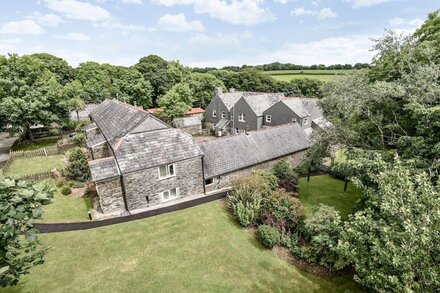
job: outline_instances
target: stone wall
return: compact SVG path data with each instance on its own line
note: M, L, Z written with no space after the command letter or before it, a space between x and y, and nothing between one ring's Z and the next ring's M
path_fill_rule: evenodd
M97 145L91 148L91 151L93 155L93 159L96 160L96 159L105 158L111 156L111 152L107 143L105 141L104 143Z
M179 128L180 130L184 131L184 132L192 135L193 134L199 133L201 131L202 127L201 125L194 125L196 126L191 126Z
M101 134L101 132L99 128L98 127L88 130L85 131L86 137L88 139L90 139L100 134Z
M130 210L134 209L143 208L156 205L162 202L162 197L158 194L163 191L175 188L178 188L179 192L178 197L181 198L191 195L204 194L203 185L202 160L200 157L174 163L175 165L175 176L164 179L159 179L159 167L155 167L123 175L128 207Z
M231 186L233 180L238 177L249 175L253 170L260 169L271 169L278 160L285 159L289 163L291 167L295 167L299 165L306 156L307 150L304 150L275 160L269 161L262 163L226 174L214 177L212 183L206 186L206 192L208 192L219 189L225 188Z
M96 187L99 198L99 202L101 209L103 213L109 213L117 211L121 211L125 210L125 206L123 198L121 186L120 182L120 178L109 179L111 180L96 183Z

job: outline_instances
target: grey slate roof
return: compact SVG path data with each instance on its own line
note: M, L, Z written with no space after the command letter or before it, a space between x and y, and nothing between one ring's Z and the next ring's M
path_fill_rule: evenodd
M304 106L310 114L312 120L316 119L320 117L323 117L323 114L318 104L318 102L319 100L315 98L301 98L301 100Z
M93 120L98 126L105 137L111 145L115 145L117 141L131 130L144 119L149 115L148 112L127 104L114 100L104 100L90 115Z
M175 127L182 128L194 126L199 126L202 124L200 118L195 116L185 117L175 118L173 119L173 123Z
M118 170L116 164L114 157L110 157L108 158L100 159L92 161L89 161L89 165L93 182L95 182L107 179L113 178L119 176Z
M96 123L91 123L87 125L84 127L84 129L85 131L90 130L96 128L97 128L97 127Z
M79 111L78 114L79 118L82 119L87 119L92 111L94 111L98 106L99 108L99 104L86 104L84 109ZM77 115L76 111L71 111L70 116L70 117L72 120L76 120L77 119Z
M135 133L144 132L148 131L160 129L169 128L169 126L164 122L160 120L152 115L150 115L146 117L144 121L143 121L130 132Z
M281 93L255 93L249 94L251 93L246 93L245 95L244 93L244 98L247 103L251 108L257 116L262 116L263 112L282 99L285 96Z
M198 143L204 154L204 162L205 178L210 178L264 162L294 153L309 147L310 143L306 135L299 125L295 123L268 128L263 130L235 135Z
M228 110L230 110L243 95L245 93L241 92L233 92L229 93L224 93L218 94L218 96L222 101Z
M95 136L88 139L87 138L86 144L89 148L94 146L105 142L106 141L103 135L101 134Z
M229 124L230 120L222 118L215 126L215 128L220 130L223 129Z
M289 98L291 97L284 99L281 102L285 104L285 105L299 116L302 117L306 117L310 115L310 114L307 110L302 101L302 99L298 98Z
M326 128L331 127L333 124L323 117L320 117L313 120L312 121L316 126L323 129Z
M121 145L115 151L115 155L118 161L122 173L135 171L191 158L203 155L200 149L191 136L178 129L172 128L167 129L157 130L141 133L127 135L122 141Z

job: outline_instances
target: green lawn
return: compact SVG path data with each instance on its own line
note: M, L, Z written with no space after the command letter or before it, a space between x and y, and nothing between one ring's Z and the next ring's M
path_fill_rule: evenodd
M327 279L303 273L277 256L271 251L263 248L256 239L237 225L228 215L221 200L188 209L146 219L90 230L40 235L41 240L52 247L46 258L45 264L32 269L30 275L25 276L18 286L4 290L3 292L237 292L344 292L348 290L354 292L359 290L349 276Z
M53 137L48 137L37 139L32 143L28 141L24 141L19 143L13 147L13 150L16 151L20 150L23 151L28 151L35 150L47 147L55 146L56 145L58 140L59 140L59 136L51 136Z
M59 222L66 222L89 221L88 214L87 213L91 206L91 201L89 197L81 198L77 198L63 195L55 185L55 180L49 178L46 182L53 185L56 191L51 203L42 207L44 211L43 217L39 222L48 222L52 223Z
M5 173L6 176L22 176L32 174L40 173L49 171L55 168L60 170L62 167L61 161L64 155L55 155L53 156L41 156L35 157L19 158L15 159Z
M352 211L355 204L360 198L361 191L349 182L347 192L344 192L344 181L335 178L329 175L322 175L320 176L314 176L310 177L310 182L307 182L307 178L299 178L299 197L305 208L306 216L310 216L315 208L321 203L335 207L340 213L342 217L345 217Z
M277 71L265 71L265 73L270 75L277 80L282 81L289 81L293 79L302 79L304 78L315 79L323 81L329 81L333 79L337 75L345 74L351 70L279 70Z

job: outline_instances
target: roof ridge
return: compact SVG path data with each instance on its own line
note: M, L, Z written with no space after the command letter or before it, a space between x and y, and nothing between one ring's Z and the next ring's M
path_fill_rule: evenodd
M151 114L148 111L143 109L127 103L116 99L114 98L111 100L114 101L118 103L129 107L135 110L148 114Z

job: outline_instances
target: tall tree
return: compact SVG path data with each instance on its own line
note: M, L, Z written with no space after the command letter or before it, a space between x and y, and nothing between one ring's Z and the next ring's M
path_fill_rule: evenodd
M30 127L37 124L48 125L51 123L58 123L68 119L69 115L67 103L63 99L63 94L62 87L58 82L56 76L45 68L40 61L31 56L26 56L10 55L7 57L0 57L0 128L7 129L14 131L24 130L30 139L33 139Z
M206 73L192 73L188 78L188 82L191 89L194 95L194 100L193 107L200 107L205 108L213 98L215 89L219 87L225 89L223 82L213 75Z
M111 77L106 66L95 62L86 62L80 64L78 68L76 69L77 73L76 79L81 82L82 86L84 90L84 100L88 103L98 103L108 98L111 98Z
M4 287L14 285L18 283L21 276L29 273L29 269L44 262L43 258L48 248L42 246L37 237L38 232L33 226L32 222L37 219L40 219L43 213L42 209L42 205L50 203L54 190L42 183L37 184L35 183L11 179L0 176L0 286Z
M161 114L166 120L171 121L173 118L182 116L183 114L191 108L193 101L193 94L188 84L184 83L178 83L171 88L167 93L158 100L158 104L163 110Z
M58 82L64 85L69 82L73 80L75 76L75 72L73 68L63 59L47 53L40 53L36 54L32 54L31 56L36 58L42 62L45 68L56 75Z

